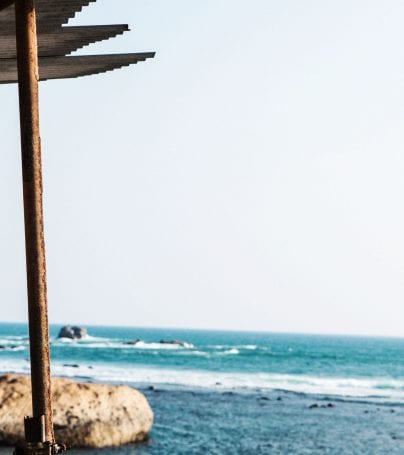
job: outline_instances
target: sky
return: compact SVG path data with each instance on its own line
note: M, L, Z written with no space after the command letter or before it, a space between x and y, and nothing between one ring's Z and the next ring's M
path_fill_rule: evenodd
M157 51L156 58L127 69L93 77L41 83L41 124L50 322L57 323L274 331L279 332L362 334L404 336L404 46L404 4L398 0L316 0L203 0L101 0L84 11L72 24L130 23L132 30L128 35L86 48L79 53ZM0 85L0 214L0 298L3 321L26 321L26 296L17 87Z

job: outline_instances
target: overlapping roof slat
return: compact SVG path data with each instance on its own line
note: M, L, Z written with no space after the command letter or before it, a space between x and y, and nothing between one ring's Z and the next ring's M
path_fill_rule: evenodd
M143 53L83 56L68 56L73 52L89 44L115 37L129 30L128 25L72 26L64 25L86 6L97 0L36 0L39 63L40 73L40 80L69 78L101 73L133 64L154 57L154 53ZM9 0L0 0L0 84L18 82L17 74L14 7Z
M35 0L37 20L37 27L38 33L48 30L54 30L65 24L86 6L97 1L95 0ZM0 11L0 35L11 31L13 33L15 28L14 9L13 5L12 5L5 8Z
M127 25L106 25L102 26L63 27L58 30L53 32L43 33L38 35L38 56L58 56L67 55L89 44L117 36L129 30ZM0 51L0 58L16 58L16 41L15 36L10 34L2 36L0 35L0 40L1 44Z
M41 81L56 79L74 78L76 77L102 73L141 62L155 55L152 53L141 53L137 54L116 54L88 56L56 57L43 57L39 59L39 66L40 70L39 75ZM13 83L18 81L17 71L14 59L0 59L0 84Z

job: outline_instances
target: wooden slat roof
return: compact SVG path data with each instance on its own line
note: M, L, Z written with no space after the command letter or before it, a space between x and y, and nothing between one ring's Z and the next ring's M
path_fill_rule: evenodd
M68 56L73 52L89 44L115 37L129 30L128 25L72 26L64 25L85 7L97 0L36 0L39 63L40 75L40 80L71 78L105 72L140 62L155 56L152 52L144 53L78 56ZM0 0L0 84L18 82L16 56L14 6L12 0Z

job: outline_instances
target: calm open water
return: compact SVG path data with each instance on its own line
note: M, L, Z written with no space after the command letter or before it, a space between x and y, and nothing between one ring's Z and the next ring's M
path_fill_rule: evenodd
M88 327L90 337L78 342L55 340L60 327L51 327L53 374L82 380L129 384L140 388L147 396L155 413L155 422L150 440L140 446L98 451L72 451L71 454L154 454L158 455L195 454L404 454L404 339L396 339L290 335L250 333L96 327ZM10 372L29 373L27 328L23 325L0 323L0 373ZM186 342L185 346L163 345L160 340L175 340ZM134 346L125 343L141 340Z

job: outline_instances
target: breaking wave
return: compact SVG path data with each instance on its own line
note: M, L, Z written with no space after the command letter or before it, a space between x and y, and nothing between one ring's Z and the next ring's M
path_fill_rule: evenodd
M279 391L355 399L369 399L400 403L404 403L404 380L396 380L384 378L354 378L320 377L301 375L275 374L265 373L256 374L248 373L232 373L201 371L178 370L172 369L102 365L75 365L54 363L52 369L52 375L79 379L83 380L116 383L123 383L146 386L151 385L156 386L185 387L224 390L244 390ZM0 370L1 374L10 373L29 374L29 363L25 360L2 360L0 364Z

